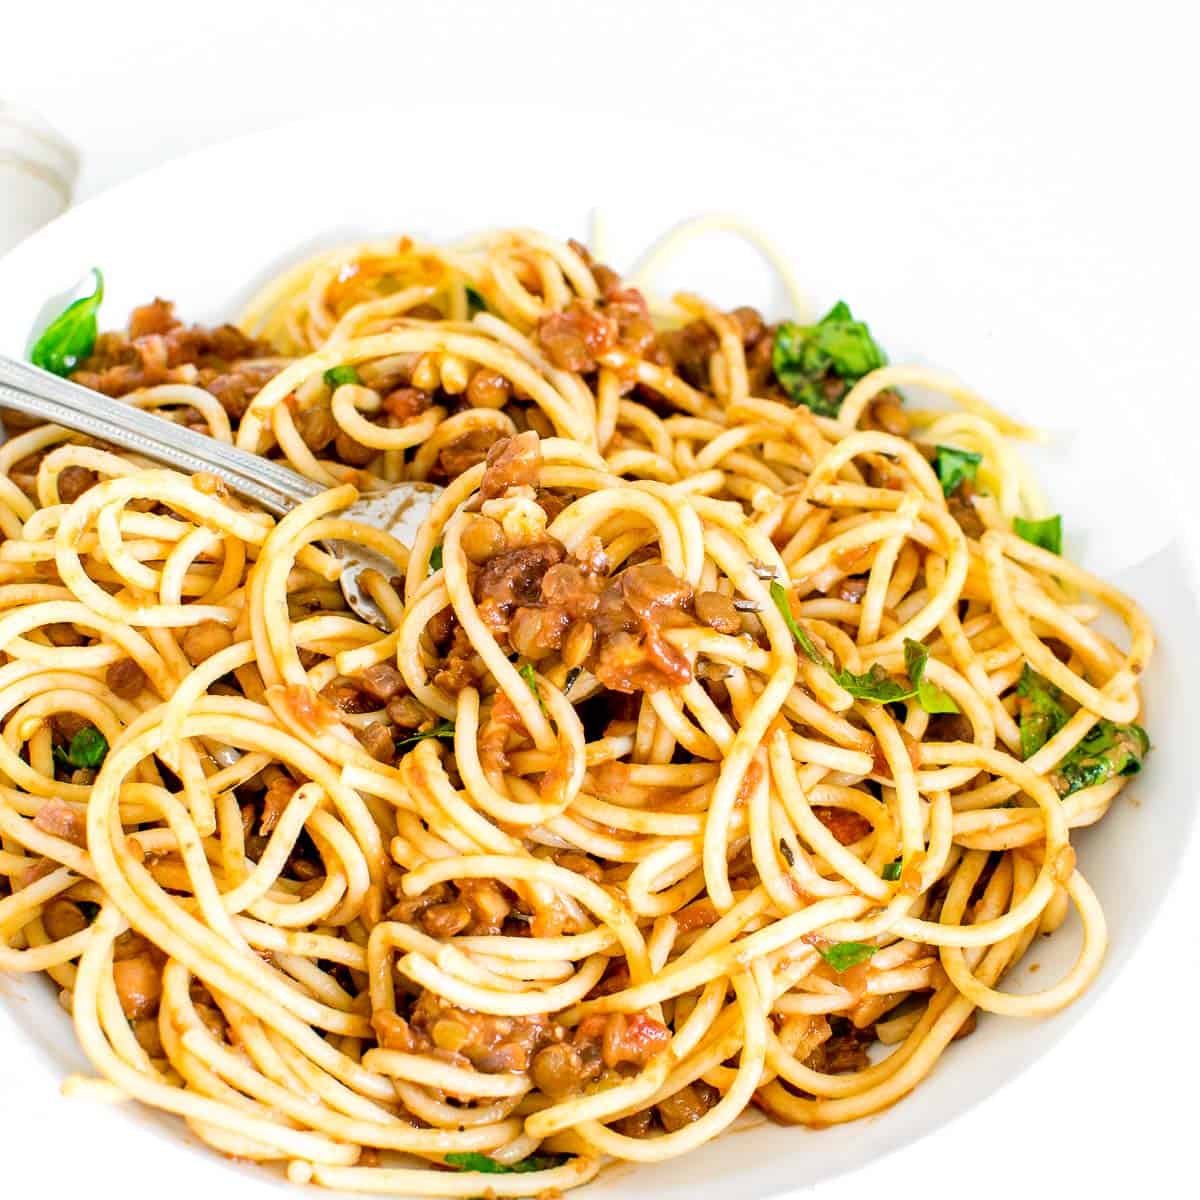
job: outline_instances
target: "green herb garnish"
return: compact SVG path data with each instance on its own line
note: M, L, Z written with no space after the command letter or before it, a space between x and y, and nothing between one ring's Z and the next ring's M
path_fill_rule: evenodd
M63 766L82 769L92 769L100 766L108 753L109 745L103 734L93 726L85 726L72 737L68 747L65 751L59 746L54 747L53 756L56 762Z
M847 670L831 670L831 675L840 686L856 698L882 703L892 703L916 698L921 707L928 713L956 713L960 710L947 693L923 677L929 654L928 648L922 643L906 638L904 646L905 663L909 678L908 686L889 675L880 664L876 663L865 673L857 675Z
M983 455L954 447L937 445L934 464L945 496L949 497L964 481L974 483L978 469Z
M429 569L431 574L443 568L443 544L438 544L433 549L430 555L429 562Z
M1143 761L1150 748L1149 738L1144 729L1136 724L1122 725L1106 720L1100 720L1061 761L1051 777L1060 795L1065 797L1077 791L1098 785L1118 776L1137 774L1141 769Z
M465 290L466 294L468 317L472 317L478 313L488 311L487 305L481 293L470 285L466 285Z
M847 670L831 671L831 675L840 686L855 698L882 703L890 703L912 698L916 693L916 689L911 686L907 686L889 675L880 664L876 663L865 673L855 674Z
M830 664L817 649L809 636L792 613L786 589L776 580L772 580L769 590L771 597L788 627L805 655L815 664L830 669Z
M89 295L73 301L47 327L32 347L29 358L37 366L58 376L67 376L92 353L98 332L97 313L103 299L104 283L102 274L98 268L92 268L95 290Z
M1061 515L1056 515L1040 520L1029 520L1019 517L1014 518L1013 523L1014 532L1023 539L1056 555L1061 555L1062 545L1062 530Z
M923 643L910 639L905 639L904 654L907 673L916 691L917 700L926 713L958 713L959 709L951 697L943 689L923 678L929 655L929 649Z
M431 738L442 738L453 739L455 732L454 722L444 721L429 729L410 735L394 743L397 748L416 743Z
M855 320L846 304L840 300L817 324L808 327L785 321L776 332L772 352L772 366L777 380L791 399L822 416L835 417L847 390L859 379L887 362L886 355L872 338L865 323Z
M878 947L863 943L850 941L837 943L825 948L819 948L819 953L833 968L836 972L841 973L850 968L867 961L877 952Z
M540 694L540 690L537 681L535 669L532 663L526 662L520 665L519 672L532 692L543 712L545 712L545 705Z
M467 1171L490 1174L528 1173L551 1169L560 1165L565 1161L567 1156L553 1155L532 1155L513 1164L503 1164L487 1155L474 1152L451 1152L444 1155L443 1161L448 1165Z
M361 385L362 381L358 372L354 366L348 364L344 364L330 368L323 373L323 380L328 387L334 390L341 386L348 384Z
M907 686L887 673L879 663L873 664L866 673L858 674L836 667L819 652L809 636L792 613L786 589L777 581L772 581L769 590L773 601L804 654L813 663L826 669L837 684L856 698L881 703L891 703L916 697L924 710L931 713L959 711L953 700L939 687L922 679L930 651L921 643L905 639L905 660L910 679Z
M1034 670L1026 663L1017 684L1017 707L1022 757L1027 760L1063 728L1072 713L1064 703L1063 694L1059 688Z
M881 872L882 879L886 881L897 881L901 878L902 870L902 858L897 858L894 860L884 865Z
M1106 719L1098 722L1060 761L1050 777L1062 797L1118 776L1138 773L1151 745L1144 729L1137 724L1121 725ZM1017 685L1017 709L1023 759L1030 758L1065 726L1077 707L1057 686L1026 664Z

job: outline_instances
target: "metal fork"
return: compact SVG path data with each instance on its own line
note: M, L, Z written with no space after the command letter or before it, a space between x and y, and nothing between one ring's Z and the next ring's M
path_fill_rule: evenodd
M25 363L0 355L0 405L134 452L187 473L208 472L225 482L231 489L276 516L284 516L302 502L319 494L327 488L276 462L245 451L89 389ZM345 518L385 530L409 547L442 489L431 484L410 481L365 496L342 511ZM393 563L363 546L341 540L327 542L324 547L344 564L338 582L353 612L385 631L391 627L384 614L362 586L363 571L375 569L387 577L397 572Z

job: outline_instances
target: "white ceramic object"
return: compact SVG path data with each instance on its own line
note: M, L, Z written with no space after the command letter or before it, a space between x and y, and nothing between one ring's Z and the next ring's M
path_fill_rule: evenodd
M79 168L78 155L72 146L37 113L0 100L0 255L66 210L70 203Z
M488 226L519 223L584 238L596 208L605 214L603 256L621 270L663 229L700 211L733 210L761 225L788 256L818 309L845 296L897 361L923 361L954 370L1009 412L1053 431L1055 441L1035 458L1056 508L1063 512L1069 551L1137 596L1153 618L1162 643L1145 680L1148 727L1155 747L1148 764L1098 827L1076 834L1081 866L1105 905L1110 950L1101 975L1083 1000L1055 1018L1033 1022L984 1017L975 1035L951 1047L932 1076L896 1107L869 1120L817 1132L776 1126L754 1116L703 1149L661 1166L615 1166L587 1189L588 1200L746 1200L790 1191L853 1168L944 1126L1013 1078L1069 1029L1087 1039L1086 1014L1130 955L1183 862L1193 823L1192 715L1200 709L1200 684L1190 667L1200 656L1195 583L1165 499L1156 490L1152 453L1126 421L1102 419L1117 409L1083 347L1064 347L1060 331L1040 329L1023 298L992 293L986 280L956 279L935 228L913 229L917 272L892 270L859 247L853 230L870 207L829 187L808 186L803 167L752 146L719 142L699 131L607 119L585 122L543 111L504 110L505 137L487 135L474 111L343 115L237 141L179 160L84 204L0 260L0 351L22 354L46 299L64 292L93 264L105 269L107 288L102 325L119 325L132 306L159 294L174 299L188 320L230 318L259 283L306 252L365 235L400 232L445 239ZM168 1171L186 1195L222 1194L233 1200L289 1186L261 1168L237 1166L198 1146L179 1122L136 1109L46 1098L62 1074L85 1067L67 1018L44 979L0 978L0 1101L5 1144L24 1147L24 1161L48 1163L64 1144L98 1164L135 1160L144 1179ZM722 235L693 245L663 281L705 292L722 304L753 303L781 315L782 296L754 251ZM1079 931L1073 921L1029 955L1039 974L1020 973L1005 985L1018 991L1046 987L1074 959ZM1072 1080L1060 1082L1067 1105Z

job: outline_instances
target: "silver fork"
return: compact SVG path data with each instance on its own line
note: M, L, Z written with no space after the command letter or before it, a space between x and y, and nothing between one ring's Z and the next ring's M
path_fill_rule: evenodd
M86 388L25 363L0 355L0 405L134 452L187 473L208 472L225 482L231 489L276 516L284 516L302 502L322 493L325 487L276 462L242 450ZM442 489L431 484L410 481L367 495L343 510L343 517L385 530L409 547ZM397 572L393 563L365 547L341 540L325 543L325 548L343 563L339 584L353 612L385 631L391 626L363 586L362 572L375 569L386 577Z

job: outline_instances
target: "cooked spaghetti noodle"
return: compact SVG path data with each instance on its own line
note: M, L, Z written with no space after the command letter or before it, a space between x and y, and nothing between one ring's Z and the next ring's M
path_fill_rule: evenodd
M185 328L162 300L135 311L127 333L101 335L76 379L293 467L329 489L276 523L201 475L190 479L47 426L16 433L0 450L0 969L51 976L99 1079L71 1078L68 1092L139 1101L177 1115L218 1152L285 1164L293 1181L418 1196L524 1195L585 1183L607 1158L655 1161L692 1151L756 1105L777 1120L818 1127L875 1113L909 1093L981 1013L1038 1017L1071 1003L1098 973L1106 943L1103 912L1075 862L1070 833L1101 818L1146 751L1137 685L1154 636L1137 604L1055 552L1040 495L1009 440L1021 432L956 381L930 370L888 366L847 310L819 326L767 326L754 310L723 311L690 294L654 306L581 248L523 229L438 248L404 239L331 251L290 270L253 301L239 328ZM445 487L408 554L374 538L396 563L369 586L394 628L384 634L346 609L323 539L375 536L337 516L360 490L425 479ZM1082 949L1066 976L1034 995L1000 987L1038 935L1058 928L1073 905L1082 921ZM856 370L817 334L837 329L868 362ZM906 409L903 388L942 394L951 408ZM1095 626L1102 613L1125 623L1124 649Z

